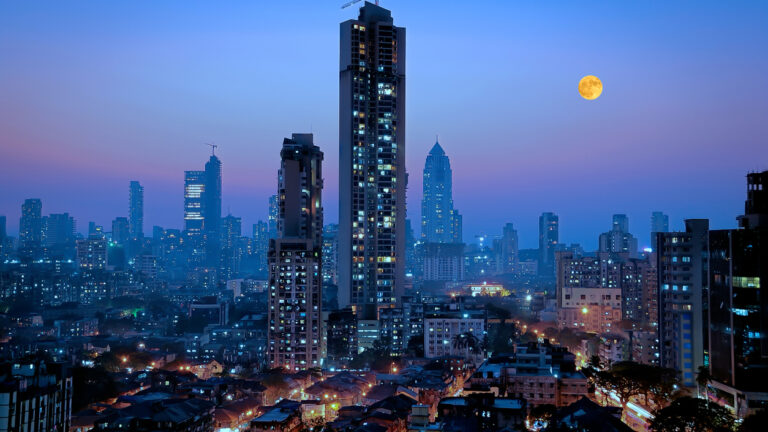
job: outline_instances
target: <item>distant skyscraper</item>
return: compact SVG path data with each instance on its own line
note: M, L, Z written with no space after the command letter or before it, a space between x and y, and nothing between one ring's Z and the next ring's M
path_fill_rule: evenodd
M276 238L278 234L277 222L279 217L279 201L277 195L272 195L269 199L268 229L269 239Z
M222 195L222 163L213 153L209 160L205 165L205 188L203 194L203 232L205 237L206 259L208 267L218 267L220 263L221 237L221 217Z
M669 232L669 216L661 212L656 211L652 213L651 220L651 240L653 241L655 233L664 233Z
M449 159L437 141L426 159L423 175L422 222L422 229L421 238L428 243L454 243L456 239L454 231L456 225L454 219L460 217L453 207L452 192L452 172Z
M503 229L503 235L501 239L500 246L498 268L500 273L515 273L517 270L517 265L519 261L519 257L518 234L512 223L507 223Z
M323 211L321 199L323 185L321 168L323 153L313 143L313 134L293 134L291 139L285 138L281 154L282 161L278 177L279 215L277 221L278 237L270 240L269 259L269 290L268 353L271 365L294 371L320 366L320 359L322 292L322 253Z
M205 188L205 175L204 171L185 171L184 206L184 229L194 236L202 234L204 215L203 217L203 195Z
M395 306L404 289L405 263L406 170L405 163L405 28L394 26L391 12L367 1L360 11L358 19L341 23L340 82L340 151L339 174L340 191L339 236L339 307L351 304L364 322L359 323L358 332L373 336L359 339L360 346L368 348L377 337L373 322L378 318L378 309Z
M6 220L6 216L2 215L0 215L0 243L7 235Z
M544 212L539 219L539 252L538 273L542 276L553 276L555 271L555 249L559 241L559 217L553 213L549 212Z
M709 221L705 219L685 220L686 232L657 233L655 249L657 254L659 326L660 366L674 369L680 371L682 384L689 387L696 385L696 375L698 367L704 365L708 343L706 335L708 313L706 299L708 295L708 239Z
M111 235L112 242L122 245L126 245L130 237L129 222L127 218L123 217L118 217L113 220L112 225L112 237Z
M228 215L222 219L221 250L221 269L222 273L221 278L225 280L233 279L240 271L240 266L243 254L240 245L240 241L242 233L242 225L241 218Z
M230 215L223 218L222 229L222 248L234 248L236 245L242 234L242 225L241 218Z
M75 240L76 226L74 218L67 213L61 214L52 214L43 218L44 236L46 246L58 246L65 245L74 241Z
M144 189L138 181L131 181L129 189L129 227L130 237L133 239L141 239L144 237L143 226L144 204Z
M42 204L40 199L27 199L22 206L19 233L19 238L20 248L29 247L40 246L42 241Z
M451 214L453 239L453 243L463 243L463 218L457 209L453 209Z
M257 267L258 272L267 272L267 257L268 253L270 236L269 234L268 223L260 220L255 224L253 226L254 254L256 255Z
M638 244L637 240L633 235L629 233L629 221L627 216L623 214L613 214L612 229L609 231L601 234L599 238L599 251L604 252L620 254L627 254L628 257L633 258L637 257L638 253Z
M762 289L768 279L768 170L761 173L750 173L747 177L747 199L745 205L745 214L739 218L740 230L714 230L709 233L710 256L709 291L709 363L713 380L712 385L718 392L729 396L716 398L724 402L741 418L768 404L768 395L765 391L768 380L768 320L764 317L768 307L768 297Z
M338 281L338 224L329 224L324 227L323 233L322 260L323 264L322 268L323 272L323 282L326 284L337 285Z

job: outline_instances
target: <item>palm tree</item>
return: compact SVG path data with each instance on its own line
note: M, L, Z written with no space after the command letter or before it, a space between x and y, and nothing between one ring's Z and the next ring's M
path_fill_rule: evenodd
M467 349L470 351L476 351L481 346L479 339L471 332L465 332L454 336L452 341L452 345L455 350L462 350Z
M698 369L696 379L696 381L699 387L699 392L701 387L705 388L704 389L705 400L709 403L708 390L708 386L712 381L712 376L710 372L708 367L701 365Z

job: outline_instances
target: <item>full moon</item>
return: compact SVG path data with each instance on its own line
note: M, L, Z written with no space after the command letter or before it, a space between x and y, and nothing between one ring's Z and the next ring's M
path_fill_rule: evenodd
M603 87L600 79L593 75L589 75L582 78L579 83L578 88L580 95L584 98L588 100L593 100L597 98L601 95Z

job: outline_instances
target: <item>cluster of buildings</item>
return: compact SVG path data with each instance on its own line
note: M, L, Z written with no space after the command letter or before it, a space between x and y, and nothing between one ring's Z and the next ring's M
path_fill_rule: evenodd
M531 408L553 405L561 409L555 417L563 426L597 421L616 426L614 413L590 404L588 380L578 369L595 355L606 365L628 360L676 369L684 386L694 388L701 366L712 372L710 397L741 417L768 406L766 344L768 329L761 315L768 307L759 283L768 266L765 239L768 226L768 172L749 174L746 206L737 230L710 230L707 219L687 219L684 232L669 232L669 217L656 211L650 219L654 247L640 252L626 215L614 215L610 229L600 235L597 252L559 242L559 216L547 211L539 217L539 248L521 250L513 223L506 224L497 238L481 236L475 245L464 244L461 213L453 206L451 162L439 142L434 144L425 161L420 236L416 236L405 213L405 28L396 26L388 9L366 2L357 18L341 23L340 88L339 224L324 224L322 154L312 134L296 133L283 140L275 194L270 198L268 219L254 224L252 236L243 236L241 218L222 215L222 164L214 149L203 170L184 171L184 229L153 228L151 236L144 234L144 189L138 181L129 182L128 217L116 217L110 230L90 222L87 237L76 230L76 221L68 213L44 215L39 198L24 201L17 240L6 234L4 217L0 217L0 299L11 305L3 315L0 354L11 362L0 369L5 430L30 430L23 424L54 425L57 430L143 430L236 431L299 430L310 424L326 424L334 430L396 431L521 429ZM72 409L72 375L65 364L80 368L103 368L118 385L117 394ZM515 328L500 344L489 339L507 325ZM47 360L29 361L30 355L48 355ZM375 373L377 361L392 365Z

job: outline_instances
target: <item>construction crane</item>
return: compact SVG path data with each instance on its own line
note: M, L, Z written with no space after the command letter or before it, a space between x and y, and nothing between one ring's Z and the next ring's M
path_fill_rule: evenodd
M206 143L206 145L211 147L212 149L212 155L216 156L215 155L215 150L218 146L218 145L211 143Z
M341 6L341 9L344 9L353 5L363 0L353 0L351 1L350 1ZM379 3L379 0L375 0L375 3L378 7Z

